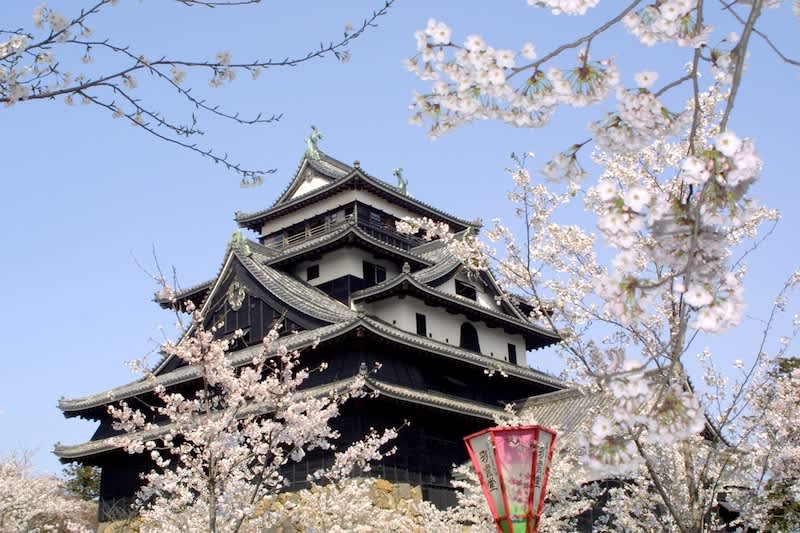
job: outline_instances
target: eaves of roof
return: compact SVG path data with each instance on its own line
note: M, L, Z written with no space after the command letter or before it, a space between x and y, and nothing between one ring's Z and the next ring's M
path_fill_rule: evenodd
M475 313L484 320L499 322L511 328L524 331L539 336L548 341L546 345L558 342L560 338L553 332L516 317L503 314L481 306L462 297L445 293L422 283L409 274L405 273L369 288L354 292L351 296L351 302L380 300L391 296L398 292L414 292L437 300L452 307L459 308L467 313Z
M265 264L269 258L259 251L263 246L253 246L250 241L243 243L231 242L228 246L225 258L214 281L210 285L204 302L200 309L202 314L206 315L213 296L220 288L226 272L230 270L234 258L260 283L262 287L288 306L316 319L330 323L334 323L355 318L355 313L349 307L332 298L322 291L308 284L298 280ZM154 372L159 373L172 358L166 355L156 364ZM184 335L190 334L193 328L189 328Z
M190 366L183 366L169 372L156 376L155 383L142 379L99 393L80 398L72 399L61 398L57 406L68 416L78 416L82 412L118 401L149 393L153 390L153 384L169 387L201 378L198 368ZM332 338L355 327L360 322L357 318L350 321L330 325L282 337L278 342L290 350L297 350L313 346L317 339L324 340ZM260 344L247 347L229 354L231 364L235 367L243 366L252 362L253 357L260 353L263 348Z
M411 249L416 253L424 255L426 254L435 253L444 248L445 248L445 242L440 239L435 239L421 244Z
M337 192L341 189L360 182L380 194L387 195L395 202L421 214L431 214L461 228L471 228L478 229L481 225L474 221L466 221L444 212L430 205L405 195L396 188L363 172L357 168L341 178L333 181L329 184L315 189L304 195L266 209L251 213L236 212L235 219L240 227L245 227L258 232L262 223L307 205Z
M413 273L411 276L425 284L433 284L454 274L455 271L462 266L462 262L458 258L451 254L446 254L437 262L431 266ZM425 254L430 257L431 254Z
M531 368L517 365L476 352L471 351L427 337L420 336L400 329L381 320L365 315L361 320L361 325L367 330L381 337L386 338L407 346L429 352L486 369L529 381L535 382L558 389L567 388L569 384L553 376Z
M360 315L350 320L282 337L279 342L291 350L299 350L337 338L359 327L378 336L418 350L422 350L485 369L501 372L509 376L539 383L558 389L568 387L567 383L545 373L526 367L520 366L402 330L375 318ZM103 392L76 399L59 399L58 406L66 416L78 416L90 410L115 402L151 392L154 384L147 380L141 379ZM184 366L155 377L155 384L169 387L201 378L200 374L195 367ZM260 345L254 345L229 354L231 364L235 367L247 365L264 348Z
M371 377L366 377L364 388L386 397L401 401L448 411L466 416L490 420L504 414L504 410L496 407L432 391L420 391L407 387L390 383ZM56 444L54 451L61 461L67 462L99 455L119 449L118 438L108 437L75 445ZM304 390L300 393L312 397L318 397L338 391L344 390L351 386L356 378L355 376ZM274 408L273 404L252 404L243 409L240 415L242 417L254 415L269 414ZM168 424L160 427L141 431L136 435L144 439L155 439L169 431L174 425Z
M75 445L64 445L57 443L54 448L53 452L61 461L66 462L79 459L83 459L116 450L121 448L118 437L112 436ZM354 382L355 376L300 391L300 394L310 397L319 397L334 392L345 389ZM254 404L250 403L239 412L239 417L242 418L253 415L267 414L274 409L274 405L270 403L262 403ZM135 435L144 439L155 439L174 428L174 424L166 424L158 427L135 432Z
M499 285L496 280L492 271L490 270L481 271L481 275L485 282L492 287L495 292L501 296L501 303L506 311L509 311L518 318L524 321L528 321L528 316L521 311L512 301L507 294Z
M269 259L252 250L249 256L238 252L234 252L241 263L258 281L264 288L287 305L301 312L325 322L334 323L352 319L357 315L352 309L313 286L298 280L278 270L264 264Z

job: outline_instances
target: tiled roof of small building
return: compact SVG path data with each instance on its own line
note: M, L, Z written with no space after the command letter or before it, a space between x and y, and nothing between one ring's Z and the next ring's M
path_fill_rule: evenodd
M570 388L529 398L518 408L519 412L531 415L538 424L557 430L559 446L569 446L575 444L580 432L588 428L598 415L608 412L612 409L614 401L610 395L599 392L587 392L577 388Z

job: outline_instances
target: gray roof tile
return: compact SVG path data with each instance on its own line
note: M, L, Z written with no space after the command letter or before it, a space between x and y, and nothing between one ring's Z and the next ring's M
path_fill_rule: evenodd
M393 195L396 199L414 206L423 211L433 213L443 218L467 227L480 227L480 223L476 221L469 221L456 217L417 199L402 193L399 189L358 169L354 169L342 177L333 180L330 184L317 188L302 196L290 199L283 199L286 193L281 196L282 201L268 208L250 213L240 212L235 213L235 219L241 226L245 226L273 213L277 213L282 209L303 201L316 195L333 189L343 182L353 179L362 179L378 189Z
M67 412L78 412L108 404L112 402L129 398L152 391L152 386L149 381L142 379L85 397L73 399L59 399L58 406L61 410ZM347 330L358 322L358 319L353 319L348 322L342 322L306 331L291 334L281 338L280 342L291 350L306 348L313 345L317 339L325 339ZM166 373L156 376L156 383L167 387L199 378L200 374L195 367L184 366ZM259 344L229 353L231 364L237 367L245 365L251 362L253 357L259 353L263 346Z
M532 415L536 423L558 431L559 446L577 445L581 432L587 429L598 415L610 411L613 406L613 398L606 394L598 392L587 392L577 388L572 388L533 397L525 401L519 409L520 412Z
M331 323L346 321L354 318L357 314L347 306L329 296L319 289L264 264L269 258L253 250L249 256L237 251L236 256L242 263L268 291L288 305L310 316Z
M462 414L490 420L504 413L503 409L435 392L418 390L382 381L373 377L367 377L365 387L381 395L399 400L438 408ZM84 458L118 449L119 447L114 437L109 437L74 445L56 444L54 452L60 459L67 461ZM351 377L303 390L302 394L318 397L339 390L344 390L353 383L355 377ZM241 415L246 416L270 413L274 407L270 404L251 404L243 409ZM154 429L142 431L137 434L143 438L156 438L166 433L173 425L165 425Z

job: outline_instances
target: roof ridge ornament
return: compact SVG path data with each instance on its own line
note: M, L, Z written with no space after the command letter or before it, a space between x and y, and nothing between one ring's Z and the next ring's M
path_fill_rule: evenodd
M393 174L397 179L397 187L403 194L407 195L408 179L403 177L402 173L404 169L398 167L393 170Z
M317 161L321 159L318 143L323 138L322 135L314 125L311 125L311 133L308 138L305 139L306 145L305 156L309 159Z
M239 230L233 232L230 238L229 242L229 246L231 249L240 250L247 256L251 256L252 252L246 238L242 234Z

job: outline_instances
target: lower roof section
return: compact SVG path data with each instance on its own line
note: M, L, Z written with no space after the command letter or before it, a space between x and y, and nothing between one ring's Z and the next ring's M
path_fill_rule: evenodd
M567 383L543 372L521 366L402 330L383 321L363 315L359 315L354 319L283 337L278 341L290 350L300 350L341 337L353 331L359 331L363 334L371 334L391 342L478 367L490 372L494 372L557 389L567 388ZM102 407L111 403L152 392L152 382L142 379L103 392L76 399L60 399L58 405L66 416L84 416L90 418L98 418L106 413ZM154 383L168 387L200 379L200 374L195 367L185 366L157 376ZM248 364L263 347L260 343L229 354L231 364L238 367Z
M453 413L458 415L487 420L490 424L496 417L504 415L504 409L432 391L422 391L382 381L372 377L366 377L364 387L366 391L375 393L378 397L382 396L406 403L424 406ZM63 463L79 460L89 460L120 449L119 439L115 436L73 445L56 444L54 452ZM317 397L347 389L356 380L355 376L304 390L302 394ZM144 439L156 439L168 432L173 425L169 424L139 432L135 435ZM268 414L273 410L272 404L252 404L242 410L241 416Z
M559 447L577 446L581 431L587 429L594 421L598 415L606 414L613 408L614 400L612 396L599 392L584 391L579 388L571 388L528 398L519 408L519 412L532 416L536 423L556 431Z

